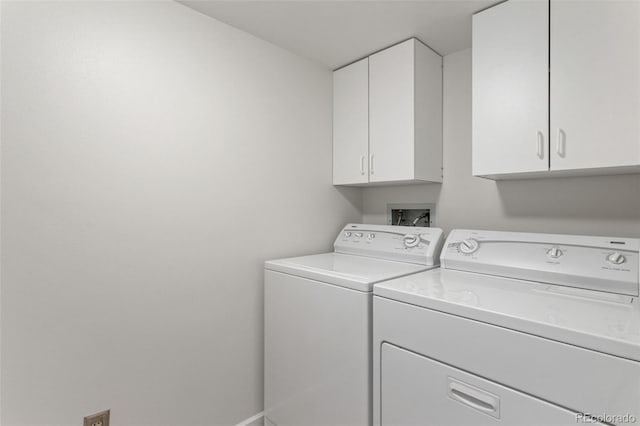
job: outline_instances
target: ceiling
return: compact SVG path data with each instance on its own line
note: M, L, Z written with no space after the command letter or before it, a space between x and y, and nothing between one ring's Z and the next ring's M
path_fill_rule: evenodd
M326 0L322 1L304 0L275 1L271 0L254 1L239 0L177 0L181 3L202 13L275 44L332 69L337 68L397 42L412 37L417 37L439 53L445 55L471 46L471 14L498 2L497 0L404 0L368 1Z

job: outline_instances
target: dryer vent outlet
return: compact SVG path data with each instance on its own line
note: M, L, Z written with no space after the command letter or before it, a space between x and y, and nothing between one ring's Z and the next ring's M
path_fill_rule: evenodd
M84 417L84 422L83 426L109 426L110 410L100 412Z

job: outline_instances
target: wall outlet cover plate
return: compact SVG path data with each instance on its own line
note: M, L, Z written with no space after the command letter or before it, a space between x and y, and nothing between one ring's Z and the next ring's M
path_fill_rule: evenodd
M109 426L110 410L106 410L101 412L97 413L84 417L84 422L83 426Z

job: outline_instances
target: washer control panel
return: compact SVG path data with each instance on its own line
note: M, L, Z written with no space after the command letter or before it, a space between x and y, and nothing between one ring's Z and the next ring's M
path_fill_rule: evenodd
M523 233L473 230L453 230L447 239L441 257L442 268L453 269L589 289L627 295L638 296L640 292L640 278L639 263L640 239L625 238Z
M340 233L334 243L335 252L342 253L367 256L419 264L430 266L438 265L444 238L442 230L437 228L380 225L348 224Z

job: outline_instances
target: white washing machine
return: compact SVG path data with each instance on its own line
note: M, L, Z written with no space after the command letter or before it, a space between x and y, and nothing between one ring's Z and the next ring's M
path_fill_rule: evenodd
M340 233L334 243L335 252L265 262L265 424L281 426L367 426L371 424L372 400L372 287L376 283L437 267L443 240L442 230L435 228L349 224Z
M635 239L459 230L449 235L441 256L441 268L378 284L374 288L374 424L386 426L476 426L500 424L511 426L566 426L579 424L640 425L640 365L639 240Z

